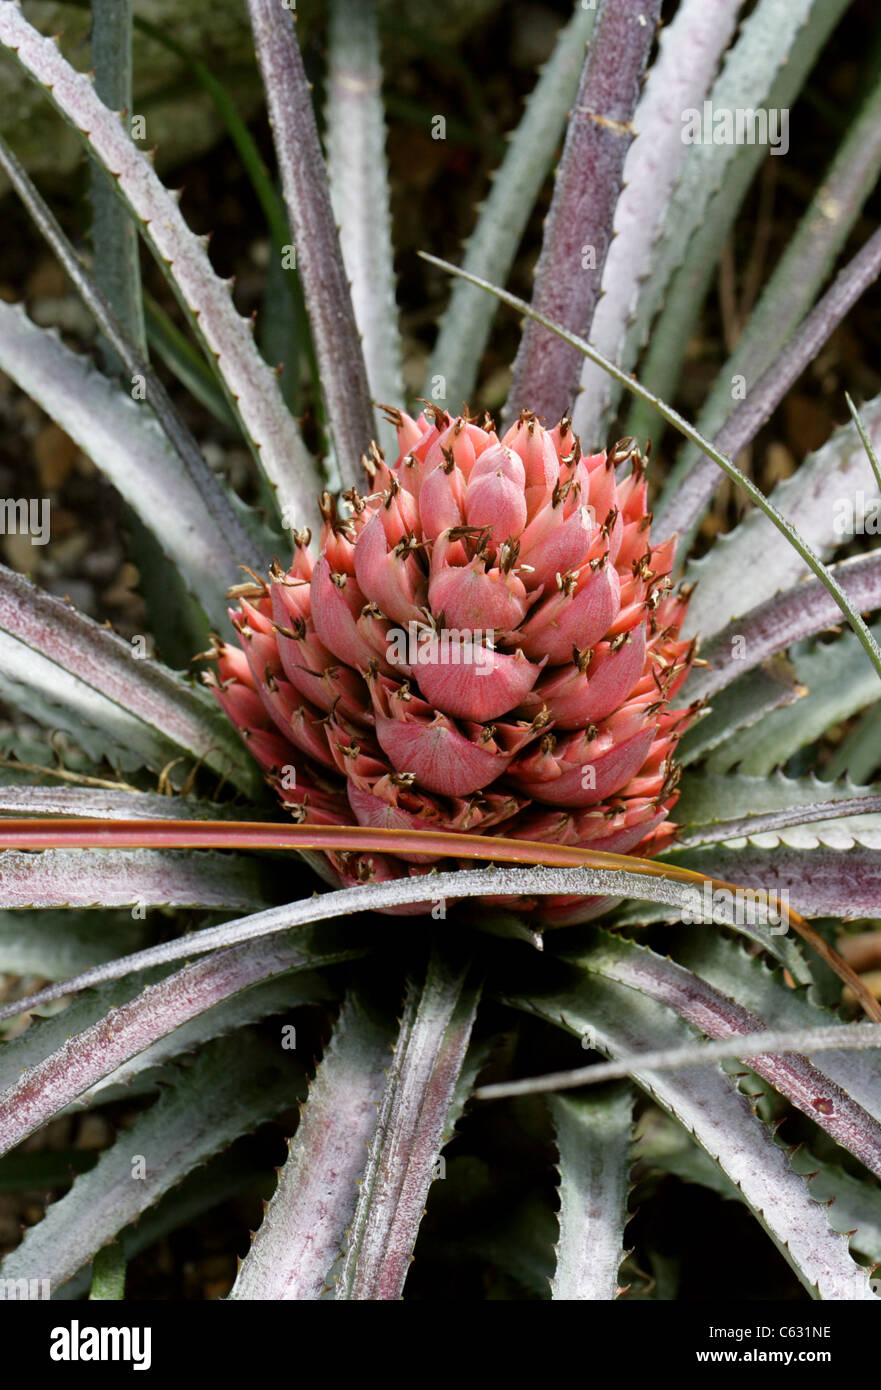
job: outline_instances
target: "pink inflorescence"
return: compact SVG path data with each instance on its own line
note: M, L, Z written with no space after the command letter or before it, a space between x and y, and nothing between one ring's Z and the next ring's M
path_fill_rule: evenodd
M678 638L689 595L670 588L675 537L651 546L644 459L630 439L610 451L586 456L566 419L550 431L525 412L499 441L491 419L452 418L435 409L431 420L391 410L401 454L390 468L374 445L365 461L369 493L347 492L345 517L326 495L318 559L312 560L309 532L296 534L294 563L233 591L239 606L230 612L241 645L215 644L216 669L204 677L294 818L307 824L465 832L624 853L654 854L671 842L677 777L672 753L693 711L669 708L694 658L694 645ZM328 854L340 884L380 881L452 865L438 855ZM569 898L535 904L547 920L574 921L594 914L599 900Z

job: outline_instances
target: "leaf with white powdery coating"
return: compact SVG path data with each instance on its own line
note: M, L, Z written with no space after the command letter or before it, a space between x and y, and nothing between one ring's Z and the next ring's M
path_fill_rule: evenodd
M792 989L785 982L779 969L772 969L760 956L748 954L739 943L719 933L696 933L689 928L673 934L671 947L679 961L721 992L735 996L741 1005L764 1019L772 1019L775 1027L801 1029L829 1026L834 1014L814 999L812 990ZM877 1121L881 1122L881 1060L877 1051L813 1051L812 1060Z
M239 1271L229 1298L263 1300L316 1300L323 1291L355 1211L359 1180L364 1170L393 1047L393 1032L354 994L346 1000L331 1039L315 1075L274 1194Z
M785 1154L718 1064L672 1073L644 1071L635 1062L632 1076L660 1105L682 1123L743 1194L744 1199L813 1298L875 1301L865 1270L857 1266L849 1254L845 1238L830 1229L824 1208L811 1197L807 1182L792 1171ZM581 1037L590 1032L597 1048L617 1058L659 1047L684 1045L694 1040L691 1029L662 1005L611 980L584 976L568 991L512 998L509 1002Z
M257 351L251 324L236 311L229 289L215 274L202 241L187 227L174 198L157 177L147 156L131 141L120 118L100 101L88 76L73 69L53 42L28 23L17 3L0 4L0 41L46 93L112 177L207 351L215 358L224 388L270 484L276 489L280 508L299 526L313 519L319 480L314 463L303 444L296 422L287 410L276 377Z
M349 949L341 946L328 950L309 933L231 949L189 965L145 989L134 998L115 1007L75 1035L66 1037L57 1050L33 1063L0 1094L0 1153L9 1151L59 1111L152 1044L224 1000L258 982L293 969L310 970L349 956Z
M633 1091L629 1084L618 1084L593 1094L548 1096L548 1103L554 1123L559 1154L560 1190L559 1232L556 1269L552 1285L552 1298L559 1300L613 1301L618 1291L617 1273L624 1255L622 1244L624 1228L630 1215L626 1212L633 1131Z
M257 768L212 698L204 691L139 652L139 648L81 614L60 599L40 591L24 577L0 565L0 667L4 681L11 680L42 693L49 702L72 707L76 718L99 732L109 728L112 743L137 751L147 765L158 770L183 753L221 773L227 773L235 784L253 793L261 786Z
M871 799L881 794L881 784L859 785L845 779L835 782L822 780L812 774L794 779L777 770L771 777L748 776L740 773L713 773L701 771L687 774L680 784L680 799L677 805L677 821L690 827L712 826L719 822L756 816L788 808L796 812L803 806L823 801L832 802Z
M1 1267L3 1278L49 1277L54 1289L68 1280L108 1242L190 1172L243 1134L301 1099L306 1090L303 1066L277 1047L254 1035L241 1034L209 1044L189 1067L177 1069L173 1084L167 1085L154 1105L135 1120L99 1158L93 1169L77 1178L69 1192L50 1206L42 1221L28 1228L20 1245L5 1258ZM143 1174L135 1180L132 1163L139 1157L144 1161Z
M881 1189L870 1182L854 1177L838 1164L822 1161L802 1146L790 1154L793 1170L807 1178L811 1194L816 1201L827 1204L829 1222L833 1228L848 1236L851 1247L875 1260L881 1260ZM636 1159L648 1168L671 1173L684 1182L704 1185L727 1199L742 1200L742 1194L713 1164L706 1154L692 1142L686 1132L669 1117L657 1112L647 1112L637 1134Z
M304 1005L330 1002L336 996L332 984L319 972L297 970L292 973L270 977L215 1005L151 1045L109 1074L74 1102L72 1109L107 1104L155 1090L169 1081L170 1065L184 1054L193 1052L208 1041L239 1031L248 1024L258 1022L273 1015L287 1015ZM363 954L363 950L355 948L345 953L348 958Z
M734 875L740 885L788 893L792 908L805 917L837 916L849 920L881 916L881 853L878 848L866 848L859 845L849 849L837 849L824 846L809 849L788 847L785 843L771 850L752 846L734 849L721 845L670 852L667 861L713 876Z
M75 907L79 908L137 906L143 908L156 906L255 909L272 901L262 865L246 856L209 852L98 849L90 850L0 851L0 909Z
M162 943L135 954L89 970L76 977L45 988L24 999L0 1005L0 1021L79 991L132 973L219 948L252 942L298 927L351 914L422 901L427 887L420 879L406 878L321 894L191 934L186 939ZM647 899L678 908L694 905L694 886L661 873L648 875L622 870L563 869L506 867L486 870L461 870L431 875L431 892L445 899L503 895L593 895ZM721 905L716 911L715 920L722 920L772 951L792 950L786 936L773 937L759 923L743 926L735 909ZM790 967L797 975L799 967L795 960Z
M688 563L684 579L697 584L682 628L685 636L699 631L704 639L774 595L779 589L788 589L806 574L806 566L793 548L780 546L774 527L767 517L754 509L729 533L716 536L711 552ZM828 554L848 539L835 527L842 503L854 502L854 524L859 525L863 517L857 503L860 496L870 500L876 493L873 469L853 422L837 430L821 448L808 456L792 477L779 484L768 498L817 554ZM862 406L862 417L873 445L881 445L881 395Z
M321 1002L333 998L333 986L315 971L295 970L261 981L207 1009L131 1057L70 1103L72 1111L153 1090L167 1079L167 1064L207 1042L275 1014L286 1013L305 1004ZM0 1091L15 1083L24 1070L38 1063L59 1048L68 1037L105 1018L112 1009L134 997L144 985L166 978L174 967L165 966L85 992L49 1017L34 1016L28 1028L0 1046ZM324 937L325 949L332 954L335 940L340 947L332 961L364 954L357 946L344 951L341 936Z
M327 91L327 171L344 264L350 279L353 309L362 340L370 390L374 399L395 403L404 399L392 245L386 153L386 130L381 91L382 73L374 0L334 0L330 7ZM397 454L395 429L383 418L379 423L379 444L392 458Z
M778 843L807 849L822 844L835 848L848 848L860 843L876 849L881 847L881 785L859 786L849 782L825 782L813 775L802 778L788 778L779 770L771 778L703 771L687 774L680 784L680 797L677 807L677 846L692 847L747 838L761 848L774 848Z
M560 33L553 52L527 101L526 108L492 183L467 246L463 264L468 271L498 283L505 283L532 209L550 167L566 122L566 115L575 98L584 59L584 49L594 26L596 10L577 5L571 18ZM421 396L432 399L436 377L443 377L446 404L454 410L471 396L497 307L492 300L466 281L455 281L443 314Z
M759 1034L768 1021L685 967L642 946L625 937L598 930L594 933L594 944L587 949L566 955L581 970L603 975L664 1004L712 1039L736 1039L737 1034ZM766 1053L750 1057L749 1068L767 1081L871 1169L881 1177L881 1123L809 1059L798 1054L776 1055Z
M817 358L835 330L881 272L881 233L875 232L845 266L778 356L728 418L713 440L716 449L731 458L738 457L752 442L797 380ZM668 534L673 527L678 527L682 550L689 549L700 519L720 482L718 466L712 457L701 456L675 490L675 503L667 507L659 505L656 511L656 522L661 534Z
M466 982L467 968L458 968L436 953L431 958L423 990L410 987L362 1182L345 1261L336 1286L337 1299L374 1300L400 1300L437 1159L444 1137L450 1107L467 1048L480 991Z
M247 0L255 44L264 83L282 187L296 245L297 263L309 316L328 417L344 488L362 483L359 461L377 431L361 344L343 259L307 80L295 33L292 13L273 0Z
M710 696L769 657L797 642L839 624L840 610L817 578L810 578L771 598L741 616L701 645L700 657L708 665L692 669L684 690L684 700L701 699ZM830 567L842 588L860 612L866 613L881 606L881 551L852 557Z
M649 70L633 121L636 136L625 161L623 186L615 209L614 232L603 273L602 292L594 317L591 338L596 347L615 362L622 361L627 330L635 313L640 287L688 147L682 141L682 111L701 104L735 27L741 0L682 0L671 23L660 30L658 53ZM594 363L584 362L573 414L573 427L585 442L601 439L607 431L613 402L617 399L619 389ZM487 269L467 266L489 279L502 280Z
M797 702L769 713L764 719L722 741L708 759L708 768L715 772L725 772L737 765L740 771L752 775L768 774L798 750L821 738L830 727L876 701L878 695L877 676L867 667L860 648L850 632L843 632L833 643L815 643L809 650L793 653L792 660L797 679L805 694ZM881 622L870 629L877 640L881 634ZM734 688L733 684L719 699Z
M228 627L226 590L240 579L239 566L247 562L256 568L272 552L273 540L241 504L236 505L204 462L197 478L187 472L153 416L128 393L97 372L86 359L65 347L57 333L32 324L22 307L0 302L0 367L71 437L105 475L154 535L170 562L178 567L188 588L218 630Z
M810 309L881 170L881 81L877 79L857 119L850 125L832 163L763 290L759 300L701 410L696 424L703 434L715 435L733 411L732 384L740 376L748 388L769 368ZM679 484L700 454L694 447L686 445L665 480L661 499L674 509Z
M600 8L568 127L536 271L532 307L573 331L588 337L600 294L601 278L613 232L613 219L621 188L625 156L635 135L631 123L660 12L660 0L606 0ZM505 411L508 423L524 408L552 421L569 412L579 381L581 360L578 349L556 337L531 318L524 325Z
M51 776L51 768L43 774L21 773L21 780L10 780L16 777L15 768L9 768L0 775L0 816L19 815L99 818L111 821L121 819L141 819L148 821L171 819L215 820L260 818L262 812L224 803L217 803L189 796L176 796L132 790L126 788L35 785L29 779L36 775Z
M674 302L678 321L688 320L701 303L730 226L760 164L767 156L767 142L749 144L730 139L724 143L712 143L717 131L705 128L703 108L695 106L699 122L659 236L649 258L650 270L641 288L636 312L618 362L626 369L632 368L662 304L665 308L653 330L647 363ZM850 0L760 0L743 24L709 96L713 116L720 112L729 117L738 111L789 111L829 34ZM627 433L642 435L647 415L637 401L627 422ZM672 321L664 336L664 351L679 365L681 352ZM666 374L662 384L646 371L645 376L662 395L671 396L674 384ZM679 110L683 138L688 134L684 121L687 113ZM691 337L690 325L679 333L683 343Z

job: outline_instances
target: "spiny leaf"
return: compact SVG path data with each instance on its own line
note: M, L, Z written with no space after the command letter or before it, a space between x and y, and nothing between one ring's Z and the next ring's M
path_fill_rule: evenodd
M110 733L114 744L135 749L148 765L159 770L182 753L222 773L228 773L237 784L250 791L260 785L252 760L209 694L145 656L147 650L136 642L130 644L53 596L41 592L22 576L0 565L0 648L3 676L44 694L50 701L71 706L77 720Z
M773 271L734 348L703 405L697 423L702 433L714 436L733 410L732 387L739 377L749 389L770 366L798 326L826 278L879 174L881 161L881 81L876 79L859 115L849 126L841 145ZM681 483L699 456L693 446L685 445L665 480L657 513L673 505Z
M166 1079L167 1064L209 1041L264 1018L333 997L333 987L316 973L295 968L293 972L267 978L207 1009L131 1057L84 1092L72 1104L73 1108L90 1107L152 1090ZM33 1017L26 1031L18 1033L0 1047L0 1090L13 1085L27 1068L37 1064L61 1047L68 1037L98 1023L120 1005L129 1001L145 986L166 978L174 967L165 966L84 993L48 1017ZM352 958L364 952L355 946L345 947L339 934L324 937L324 949L332 961Z
M561 31L553 52L528 99L526 109L510 141L468 243L463 264L467 271L502 284L506 280L532 209L553 160L569 110L575 98L586 45L595 23L596 9L577 5L571 18ZM472 285L460 280L453 285L446 310L441 318L437 339L421 394L430 399L442 378L445 403L454 410L471 396L496 309L495 303Z
M38 84L46 89L57 109L83 138L90 153L100 160L125 198L146 239L207 350L215 359L225 390L270 484L277 490L280 508L299 525L312 518L319 479L292 417L287 410L275 376L258 353L250 325L237 313L228 290L214 274L203 243L188 228L175 201L158 179L148 158L134 145L118 116L101 103L88 77L70 66L51 39L44 38L24 17L18 4L6 3L0 6L0 40Z
M287 1015L304 1005L330 1002L336 996L332 984L322 975L309 971L297 971L262 981L203 1012L148 1047L105 1077L75 1102L75 1108L109 1104L161 1088L169 1079L170 1063L197 1049L210 1040L239 1031L247 1025L275 1015ZM365 952L354 947L337 953L336 959L357 957ZM333 940L325 942L325 950L332 948Z
M166 795L109 786L99 787L33 785L33 777L40 775L52 775L52 769L43 774L22 772L16 781L14 766L0 774L0 816L22 814L73 817L105 818L110 821L122 819L142 819L150 821L166 819L182 819L203 820L211 818L240 820L245 815L260 816L258 811L249 812L243 807L212 802L188 796Z
M485 895L576 895L587 894L645 897L679 907L694 904L694 884L703 884L703 878L679 867L651 863L651 871L641 874L609 868L602 871L583 869L513 868L454 872L432 875L430 889L422 880L402 879L375 885L361 885L275 908L215 927L207 927L185 940L164 943L88 971L0 1009L0 1021L85 988L175 960L279 933L291 928L358 912L421 901L428 890L434 895L429 901ZM753 925L748 931L766 942L770 940L759 925ZM718 912L736 926L736 913L721 906ZM3 835L3 824L0 820L0 842Z
M853 801L870 800L881 793L881 784L860 786L845 778L834 782L820 779L814 774L792 779L779 770L767 777L732 773L689 772L682 780L676 818L684 825L697 827L714 825L720 822L789 809L796 813L803 806L812 806L823 801L849 804Z
M867 1275L849 1256L845 1239L830 1229L824 1208L814 1201L804 1179L795 1174L767 1128L755 1117L746 1098L736 1090L731 1079L715 1064L676 1073L634 1070L634 1080L687 1129L740 1191L756 1219L761 1223L813 1298L874 1300ZM690 1029L664 1006L611 980L592 977L578 981L572 990L516 996L509 1002L579 1036L591 1035L599 1049L615 1057L691 1042Z
M737 848L715 845L699 849L675 851L671 858L682 866L720 875L727 871L736 872L743 885L786 893L790 902L804 917L839 916L846 920L881 916L881 855L876 848L833 849L823 846L811 849L790 848L785 843L771 850L754 847Z
M138 237L136 229L119 202L111 182L97 161L91 161L92 240L96 279L130 338L142 356L146 356L146 340L142 301ZM132 0L92 0L90 46L97 95L111 110L132 111ZM103 349L104 365L109 374L116 374L123 365L106 341Z
M677 842L687 848L695 848L724 841L730 847L748 844L757 848L772 849L780 845L795 849L816 849L819 845L843 851L857 846L878 851L881 844L881 793L873 797L856 797L848 801L821 802L799 806L780 811L742 817L677 836Z
M232 995L274 975L294 969L313 969L339 957L339 948L330 951L299 933L295 939L279 937L276 941L236 948L190 965L146 988L134 998L115 1007L77 1034L66 1037L57 1050L32 1064L0 1095L0 1152L7 1152L53 1116L139 1052Z
M686 581L697 583L682 630L687 634L700 632L704 640L733 620L773 596L778 590L789 588L805 575L805 567L793 549L779 545L768 518L752 510L733 531L716 537L710 554L690 562L685 571ZM874 473L854 424L837 430L821 448L803 460L795 474L774 488L769 499L818 554L826 554L842 544L843 538L836 526L842 504L854 503L854 525L859 526L865 511L860 499L871 499L874 489ZM881 395L863 406L862 417L873 443L881 443Z
M723 741L712 754L707 765L713 772L725 772L737 765L742 772L753 775L768 774L795 752L822 737L831 726L845 719L877 698L877 681L866 667L864 656L852 633L845 632L832 643L813 645L811 649L793 654L792 661L798 680L807 693L797 703L771 712L760 722ZM871 631L876 638L881 635L880 622Z
M858 719L835 749L823 767L823 776L832 779L845 775L859 783L876 774L881 762L881 702L871 707Z
M350 280L355 320L361 333L369 387L374 400L402 402L401 349L397 317L385 144L386 132L381 92L382 74L374 0L334 0L330 7L327 91L327 171L344 264ZM395 430L383 419L379 426L381 446L388 452L397 454Z
M63 1045L67 1037L98 1022L120 1004L129 1001L147 982L152 983L170 973L172 967L159 968L121 981L115 981L85 992L45 1016L32 1016L26 1030L17 1033L0 1047L0 1091L14 1085L24 1071L39 1062Z
M821 782L815 775L793 780L778 770L771 778L751 777L743 774L693 773L685 777L676 813L681 826L676 841L687 848L748 837L761 848L772 848L781 843L807 849L822 843L837 848L848 848L858 843L881 849L881 787L857 787L846 781L839 783Z
M139 1116L100 1157L95 1167L75 1180L70 1191L50 1207L41 1222L28 1228L20 1245L2 1263L4 1278L30 1278L37 1269L56 1288L65 1283L108 1242L190 1172L241 1135L287 1107L306 1093L303 1065L276 1046L245 1032L207 1045L189 1068L178 1068L174 1083L165 1087L154 1105Z
M435 952L430 960L424 988L409 990L394 1055L380 1106L351 1231L346 1258L336 1286L337 1299L395 1300L401 1297L433 1173L440 1152L446 1119L466 1052L480 991L465 981L468 971Z
M142 910L157 906L223 908L258 908L272 899L260 865L244 856L230 856L212 852L194 854L182 851L128 850L48 850L37 854L0 851L0 909L75 907L79 908L135 906Z
M616 359L629 368L646 339L649 324L663 301L663 310L653 325L641 375L660 396L671 397L679 378L684 352L712 279L723 247L743 201L768 153L766 143L739 144L735 141L721 146L693 146L688 169L669 208L662 238L651 261L653 267L640 301L626 356ZM762 110L789 113L835 26L851 0L808 0L794 7L785 0L765 0L750 13L710 95L713 111ZM640 401L629 412L625 432L640 437L655 424Z
M690 929L682 929L671 936L670 949L678 961L691 969L718 990L733 995L741 1005L780 1028L790 1029L828 1027L834 1022L834 1015L814 997L815 991L789 988L779 970L773 969L761 957L747 954L739 943L720 933L699 934ZM814 1063L881 1123L881 1065L877 1056L868 1052L820 1051L813 1054Z
M375 1126L393 1041L391 1030L353 994L346 1001L314 1079L276 1189L237 1276L230 1299L313 1300L320 1296L354 1213L359 1180L365 1166L368 1145Z
M376 432L365 364L331 203L310 93L294 29L292 14L273 0L248 0L254 39L266 91L277 161L285 200L296 243L297 257L339 469L345 488L361 483L359 461Z
M782 351L732 413L714 439L716 450L735 458L751 443L790 389L819 353L834 331L881 272L881 234L880 230L869 239L846 265ZM714 458L701 457L682 481L675 494L675 506L667 510L659 509L657 523L662 535L674 525L679 528L683 549L689 546L700 518L717 487L719 480Z
M635 134L631 123L660 12L660 0L617 0L600 8L567 132L536 269L532 301L536 311L587 338L600 295L601 278L613 232L614 212L621 190L625 157ZM582 368L577 347L551 334L533 317L525 323L513 370L513 377L505 412L509 423L523 408L554 421L569 412Z
M157 539L169 561L178 567L188 588L218 630L227 628L226 590L240 578L239 565L260 566L272 550L271 537L241 505L233 502L196 450L197 465L188 451L191 467L187 470L152 415L128 393L93 369L87 359L68 350L55 332L35 326L20 307L0 302L0 367L51 416L95 463Z
M807 1178L811 1195L817 1201L827 1205L828 1218L833 1228L849 1236L850 1246L877 1261L881 1258L881 1190L873 1182L855 1177L838 1164L821 1160L806 1148L800 1147L789 1156L793 1170ZM742 1200L742 1194L692 1141L683 1129L668 1117L658 1112L646 1112L638 1131L637 1156L640 1162L653 1169L671 1173L685 1182L699 1183L729 1199Z
M157 1204L122 1232L120 1238L129 1262L139 1254L154 1247L164 1238L196 1222L206 1213L231 1200L240 1200L244 1195L263 1200L271 1187L272 1174L255 1159L247 1138L239 1140L226 1152L211 1159L164 1195ZM90 1270L86 1267L54 1293L53 1298L63 1302L80 1298L88 1289Z
M693 669L685 688L685 699L708 698L776 653L839 623L840 610L818 580L812 577L767 600L732 622L701 645L700 656L708 665ZM853 557L829 567L854 605L864 614L881 606L881 552L873 552L867 555Z
M548 1101L555 1127L561 1180L557 1264L552 1286L553 1299L613 1301L618 1291L618 1270L623 1258L622 1239L626 1223L633 1122L633 1092L629 1085L619 1085L584 1096L551 1096Z
M736 1033L757 1034L768 1022L683 966L625 938L597 930L594 944L587 950L566 955L580 969L615 980L662 1002L709 1037L725 1039ZM870 1168L881 1176L881 1124L817 1067L799 1055L771 1055L771 1046L758 1057L750 1055L750 1068L766 1080Z
M594 346L617 363L623 360L628 330L634 319L641 286L688 148L682 138L682 113L701 105L732 35L741 6L739 0L723 0L709 4L704 0L682 0L670 24L661 28L657 55L651 66L632 122L637 136L625 160L623 187L615 209L614 233L602 279L602 296L596 308L591 336ZM572 424L585 443L601 440L606 432L618 387L591 362L584 362ZM501 284L504 277L493 273L491 267L470 266L465 267Z

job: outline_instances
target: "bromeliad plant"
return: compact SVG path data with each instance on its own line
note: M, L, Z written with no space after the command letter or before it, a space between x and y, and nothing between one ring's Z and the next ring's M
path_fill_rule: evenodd
M365 0L331 0L323 150L290 11L277 0L248 0L285 205L245 128L205 64L195 62L254 178L278 257L270 292L291 360L280 379L119 112L131 111L130 5L93 0L93 76L76 71L12 0L1 2L0 40L81 136L92 162L94 272L88 270L8 148L0 162L99 325L103 370L0 301L0 365L104 471L160 548L166 604L192 604L217 631L196 683L6 569L0 572L0 696L33 722L68 735L71 765L51 767L13 720L0 785L0 969L56 982L0 1007L0 1020L35 1014L0 1051L0 1182L29 1181L36 1133L73 1108L126 1102L129 1125L4 1259L5 1280L49 1279L56 1297L120 1295L126 1260L259 1178L236 1140L299 1104L289 1152L229 1296L242 1299L401 1298L410 1267L424 1291L449 1266L475 1270L492 1297L675 1297L645 1271L652 1248L623 1256L631 1164L645 1193L668 1172L744 1202L813 1298L870 1300L881 1225L881 1008L834 946L842 923L881 916L877 633L861 617L881 608L878 551L832 563L842 506L858 525L877 487L881 399L869 402L768 499L734 464L881 267L878 232L819 295L881 167L881 83L875 83L692 428L668 405L722 245L765 152L759 143L683 143L686 112L788 112L848 0L759 0L741 21L739 0L682 0L654 50L662 0L599 0L565 24L479 216L461 269L430 259L455 276L418 413L406 413L394 297L376 16ZM209 466L148 359L136 236L157 256L208 364L174 353L173 362L250 445L262 480L262 513L249 510ZM467 409L499 299L525 316L503 420ZM530 305L500 290L565 131ZM723 471L755 505L699 560L688 550ZM665 421L686 439L651 515L642 439ZM559 1206L528 1165L537 1140L559 1156ZM827 729L863 711L861 717L818 777ZM300 435L304 396L327 450L319 465ZM874 1023L841 1020L841 979ZM208 914L197 932L173 935L180 907ZM167 357L173 341L153 309L150 346ZM782 1119L801 1149L775 1140Z

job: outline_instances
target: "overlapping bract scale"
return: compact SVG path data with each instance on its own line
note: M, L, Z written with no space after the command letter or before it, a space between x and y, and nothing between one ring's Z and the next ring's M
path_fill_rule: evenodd
M236 589L232 616L240 646L216 643L216 667L204 676L294 818L305 823L473 833L647 855L670 843L677 776L672 753L693 712L670 707L694 658L694 646L678 638L689 595L671 591L674 539L652 546L643 457L629 439L607 452L585 456L567 420L550 430L526 412L500 440L491 421L430 411L417 419L391 409L401 454L391 467L373 445L365 459L366 491L322 500L323 528L314 560L308 533L297 534L293 563ZM445 861L437 855L328 855L341 884L427 872ZM572 922L593 915L601 900L569 898L532 905L547 919Z

